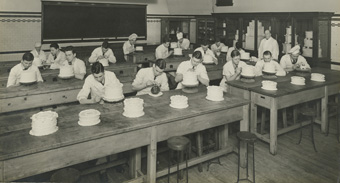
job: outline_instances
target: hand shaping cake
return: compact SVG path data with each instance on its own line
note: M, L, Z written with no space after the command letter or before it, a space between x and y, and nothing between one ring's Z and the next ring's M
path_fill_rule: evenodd
M134 50L139 51L143 51L143 46L136 46L136 49Z
M189 106L188 103L188 98L186 96L180 95L174 95L170 97L170 106L174 108L187 108Z
M19 83L20 82L21 83L32 83L37 81L36 74L35 72L26 70L27 71L23 71L21 74Z
M185 85L191 86L192 85L197 85L199 84L197 76L195 72L187 71L189 72L187 72L183 75L183 79L182 84Z
M144 104L144 100L139 98L129 98L124 100L124 110L123 115L127 117L134 118L142 116L145 114L143 110L144 109L143 104Z
M223 88L222 88L219 86L208 86L207 89L207 97L205 97L209 100L216 101L220 101L224 100L223 93Z
M100 123L100 112L98 110L92 109L86 109L88 110L84 110L79 113L79 119L78 124L81 126L92 126L97 124Z
M178 56L183 55L182 50L181 48L174 48L174 55L180 55Z
M118 101L124 99L123 90L123 84L119 83L120 84L113 85L109 85L105 86L104 92L105 92L103 99L110 102Z
M177 48L178 46L177 42L171 42L170 44L170 48Z
M303 70L307 70L308 69L307 65L303 64L301 66L300 64L300 69Z
M263 69L263 71L269 73L274 73L272 74L276 73L275 65L271 63L265 63Z
M303 77L296 76L292 76L291 79L291 83L297 85L305 85L305 78Z
M242 69L241 75L247 77L255 77L255 68L254 66L247 65L246 67L245 65Z
M51 134L57 131L58 130L57 123L57 119L58 115L56 112L48 111L43 111L45 112L40 112L36 114L35 114L31 117L32 121L32 128L29 133L32 135L37 136L42 136Z
M241 59L244 60L250 60L250 53L248 52L241 52Z
M317 73L312 73L311 76L311 80L316 81L320 81L321 82L325 81L325 75Z
M273 81L265 80L263 81L262 82L262 89L269 90L277 90L277 83Z
M203 63L214 63L213 58L211 55L207 54L205 54L203 58Z
M99 60L99 61L105 68L105 66L109 66L109 64L108 59L104 58L102 59Z
M228 51L228 46L222 46L221 51L223 53L227 53Z
M69 65L65 65L65 66L60 67L60 71L59 76L62 77L69 77L74 76L73 66Z

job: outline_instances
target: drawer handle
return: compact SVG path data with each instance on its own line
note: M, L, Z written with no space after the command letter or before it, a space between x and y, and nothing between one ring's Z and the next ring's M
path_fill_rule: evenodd
M8 103L8 106L11 106L11 103Z
M25 97L24 100L27 101L27 97Z
M61 97L63 97L63 98L67 99L67 97L65 95Z
M170 65L170 68L173 68L173 65Z
M121 70L119 73L122 74L125 72Z
M146 61L149 59L147 58L143 59Z
M260 96L260 98L265 99L265 97L264 96Z

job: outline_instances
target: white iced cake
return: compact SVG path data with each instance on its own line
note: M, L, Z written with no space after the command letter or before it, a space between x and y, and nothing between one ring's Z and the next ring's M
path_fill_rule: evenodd
M296 76L292 76L291 79L291 83L297 85L305 85L305 78L304 77Z
M67 77L74 76L74 73L72 65L67 65L60 67L60 69L59 76L62 77Z
M136 46L135 50L138 51L143 51L143 46Z
M84 110L79 113L79 119L78 124L81 126L90 126L98 124L100 121L100 114L101 114L98 110L92 109L86 109L88 110Z
M104 58L102 59L99 60L99 61L105 68L105 66L109 66L109 62L108 59Z
M305 38L304 41L304 46L307 47L313 47L313 40L312 40Z
M170 106L174 108L184 108L188 107L188 98L186 96L180 95L174 95L170 97Z
M316 81L325 81L325 75L317 73L312 73L311 76L311 80Z
M143 108L144 101L143 99L137 98L129 98L124 100L124 110L123 115L127 117L133 118L143 116L144 114L144 110L143 112L144 106Z
M263 81L262 82L262 89L269 90L277 90L277 83L273 81L265 80Z
M174 48L174 55L183 55L182 50L181 48Z
M170 48L177 48L178 46L177 42L171 42L170 44Z
M250 65L246 65L248 66L244 66L242 69L241 75L243 76L250 77L255 77L255 67Z
M23 71L21 74L19 83L20 82L21 83L30 83L35 82L37 81L36 74L35 72L26 70L27 71Z
M265 63L263 69L264 72L271 73L276 73L275 65L271 63Z
M205 54L203 58L203 63L214 63L213 58L211 55L207 54Z
M32 128L29 133L34 136L42 136L51 134L57 131L58 130L57 123L57 119L58 115L56 112L48 111L43 111L45 112L40 112L36 114L35 114L31 117L32 121Z
M190 71L186 72L183 76L183 79L182 84L185 85L195 85L199 84L197 76L195 72L191 72Z
M241 59L244 60L250 60L250 53L248 52L241 52Z
M123 84L119 83L120 84L110 85L105 86L104 93L104 100L111 101L116 101L120 100L124 98L123 91Z
M228 46L222 46L221 51L221 52L226 53L228 52Z
M216 101L220 101L224 100L223 95L223 88L219 86L208 86L207 89L207 97L205 97L209 100Z
M308 39L312 39L313 37L313 31L305 31L306 38Z

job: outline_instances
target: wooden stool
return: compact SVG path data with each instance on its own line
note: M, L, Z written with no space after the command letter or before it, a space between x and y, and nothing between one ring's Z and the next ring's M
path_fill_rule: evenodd
M188 183L188 163L190 144L191 144L189 139L185 137L181 136L174 136L176 137L172 137L167 140L167 144L169 149L168 156L168 183L169 183L170 179L170 168L171 164L170 155L170 150L175 151L177 151L177 183L179 182L180 174L179 167L180 159L182 159L183 155L184 154L185 154L186 168L186 182Z
M310 117L311 121L311 123L309 124L311 127L311 134L312 142L315 152L317 152L314 140L313 125L315 120L314 120L316 116L316 113L314 109L310 108L305 108L300 111L301 116L302 115L308 117ZM300 144L302 139L302 120L300 123L300 138L298 143L296 144Z
M252 155L253 155L253 183L255 183L255 161L254 150L255 142L257 139L256 135L252 133L246 131L242 131L237 133L237 137L239 142L238 143L238 176L237 183L240 181L246 180L252 182L248 178L249 177L248 170L248 146L250 143L253 147ZM245 142L247 146L246 151L247 151L246 164L246 171L247 177L246 179L240 179L240 146L241 142Z
M328 103L328 108L335 108L336 110L336 119L337 137L338 143L340 143L340 137L339 128L340 124L338 123L340 123L339 119L340 111L340 103L332 102L330 103ZM328 123L327 132L326 136L328 136L329 133L329 129L330 123L328 119Z
M76 169L72 168L64 168L59 170L54 173L53 174L50 179L51 182L67 182L71 183L76 182L79 180L81 173L81 172Z

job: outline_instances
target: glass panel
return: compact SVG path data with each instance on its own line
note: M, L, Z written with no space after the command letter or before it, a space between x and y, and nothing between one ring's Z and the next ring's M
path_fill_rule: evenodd
M302 55L306 57L313 57L313 20L311 19L298 19L296 22L296 30L295 30L298 37L297 39L298 45L299 43L302 47Z
M242 39L242 47L247 50L255 50L255 20L245 18L243 22Z
M319 46L318 54L318 58L324 58L328 57L329 53L328 54L329 46L329 41L331 40L328 40L328 32L330 25L329 27L329 22L327 20L321 21L323 20L319 21L319 38L318 42Z
M291 18L281 18L283 19L278 19L278 23L277 36L277 40L279 45L280 55L279 53L279 58L283 55L287 53L296 43L297 45L297 39L298 37L295 33L295 36L293 36L292 22ZM295 40L293 43L293 39Z
M228 18L226 21L226 45L230 47L234 46L235 42L237 42L239 39L239 22L238 18L233 18L235 19Z

